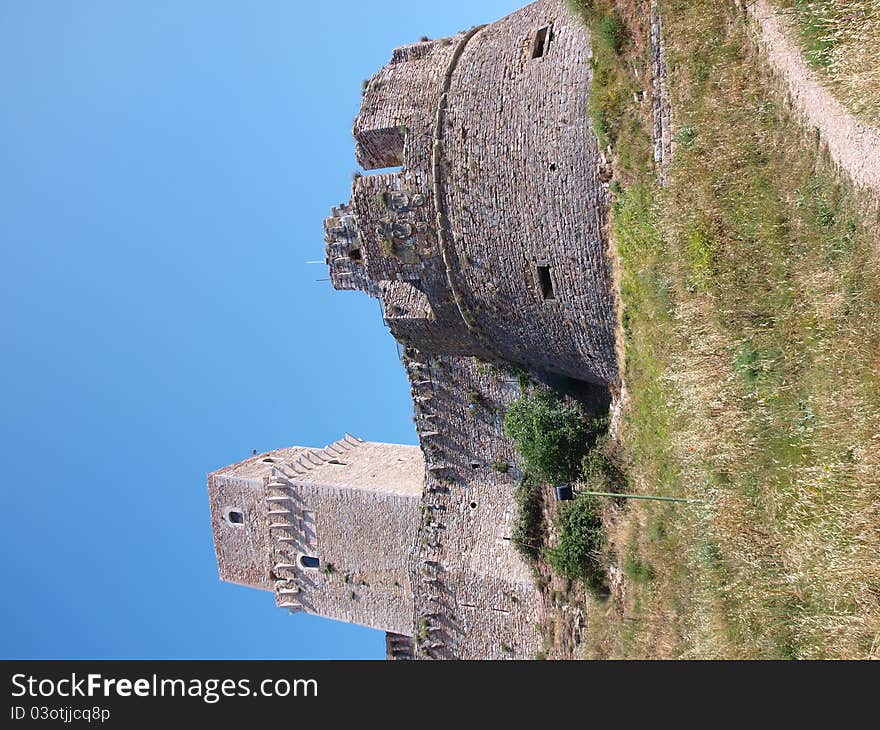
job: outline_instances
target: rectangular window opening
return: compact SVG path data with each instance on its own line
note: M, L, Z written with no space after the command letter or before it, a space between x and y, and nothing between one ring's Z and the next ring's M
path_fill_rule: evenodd
M365 171L389 171L404 165L407 128L402 126L359 130L355 132L356 142L356 157Z
M551 26L547 25L539 29L536 33L532 49L532 59L539 58L544 56L549 45L550 37L550 30Z
M541 296L544 301L551 301L556 299L549 266L541 265L537 265L537 275L538 285Z

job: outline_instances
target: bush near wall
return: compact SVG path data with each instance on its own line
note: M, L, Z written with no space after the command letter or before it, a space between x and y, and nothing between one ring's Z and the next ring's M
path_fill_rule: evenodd
M504 420L504 431L515 443L518 451L524 459L527 470L537 478L552 482L574 481L581 476L583 458L594 446L607 429L607 418L588 418L578 403L564 401L560 396L546 389L540 389L526 394L508 408Z
M560 507L554 525L558 540L557 545L546 549L544 554L548 564L555 572L572 580L581 580L589 587L595 590L604 590L604 572L598 560L598 554L603 542L603 528L596 497L581 494L575 500Z

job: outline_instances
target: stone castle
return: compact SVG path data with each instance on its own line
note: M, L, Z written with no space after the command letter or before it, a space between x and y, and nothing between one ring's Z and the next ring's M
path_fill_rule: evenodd
M589 36L558 0L539 0L496 22L450 37L396 48L389 64L368 81L354 129L357 162L370 173L355 177L350 201L335 208L324 224L327 266L336 289L357 289L379 299L390 332L403 346L403 363L410 380L419 447L365 442L349 435L322 449L293 447L262 454L209 474L208 485L216 553L221 579L273 592L278 606L385 630L389 658L532 658L541 648L542 601L528 568L511 545L519 458L502 428L503 410L520 395L518 380L494 365L510 364L550 383L559 378L614 387L618 378L614 346L615 309L604 227L608 187L587 109L591 75Z

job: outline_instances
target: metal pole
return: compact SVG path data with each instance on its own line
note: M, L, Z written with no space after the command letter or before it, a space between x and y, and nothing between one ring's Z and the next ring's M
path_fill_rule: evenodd
M702 500L694 500L683 498L657 496L653 495L642 495L604 492L577 490L577 494L628 499L637 499L661 501L691 503L702 503Z

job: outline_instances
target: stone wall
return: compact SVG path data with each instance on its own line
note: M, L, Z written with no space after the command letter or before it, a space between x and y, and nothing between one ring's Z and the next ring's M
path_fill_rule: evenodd
M265 459L273 458L293 463L304 450L295 447L274 452L274 456L263 454L214 472L208 475L208 491L215 550L221 580L271 591L272 583L270 578L271 558L268 518L266 514L265 491L273 465ZM241 516L241 522L233 522L229 516L234 512Z
M540 0L499 21L452 37L396 49L389 64L370 79L354 129L357 158L367 170L392 165L400 168L354 179L349 209L354 220L357 261L345 262L338 239L329 234L327 258L334 287L361 288L381 299L387 322L398 340L428 354L478 356L601 383L616 383L618 377L613 344L614 312L605 230L606 183L587 109L591 73L588 32L568 16L560 0ZM327 231L341 229L334 214ZM392 284L406 281L417 293Z
M416 423L426 460L427 478L422 504L423 518L420 539L411 564L415 596L416 658L533 658L543 645L538 628L540 601L529 570L510 542L511 532L516 513L514 491L521 470L514 446L503 434L503 414L509 404L519 397L519 385L515 376L473 358L429 357L409 348L404 360L412 385Z
M348 437L322 450L292 448L252 458L208 477L220 577L273 591L279 606L386 630L389 655L423 658L533 658L541 649L541 601L529 570L511 544L519 463L513 443L503 434L503 412L519 395L519 384L504 363L523 365L541 378L556 374L614 386L618 379L614 345L615 316L605 233L606 181L587 109L591 74L588 32L566 15L561 0L540 0L495 23L448 38L396 48L389 64L369 80L354 131L357 160L367 169L396 168L354 178L350 203L335 207L324 225L330 278L337 289L358 289L379 298L392 335L405 345L404 362L411 388L420 447L370 444ZM232 504L241 520L228 520Z
M316 544L302 547L321 558L320 569L300 569L295 572L302 582L299 598L303 610L321 616L403 634L412 633L413 594L406 559L415 540L419 524L419 494L400 495L315 484L301 484L296 491L301 496L303 508L316 514Z
M604 231L606 196L596 139L590 127L587 104L591 76L589 36L585 28L553 0L542 0L482 29L466 47L452 75L442 130L444 197L454 249L452 266L477 328L486 333L503 359L583 379L611 383L617 380L614 346L614 307ZM551 291L542 292L537 266L545 267Z

